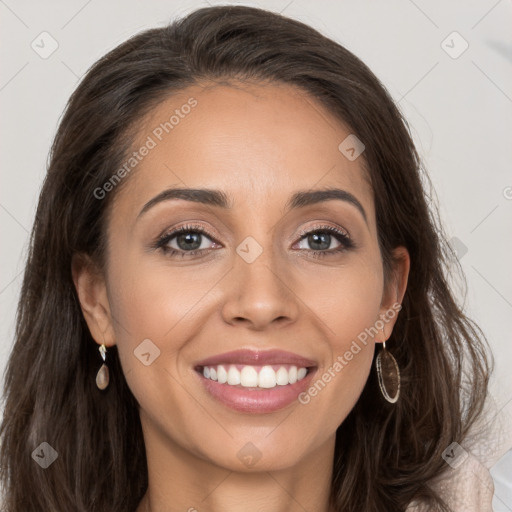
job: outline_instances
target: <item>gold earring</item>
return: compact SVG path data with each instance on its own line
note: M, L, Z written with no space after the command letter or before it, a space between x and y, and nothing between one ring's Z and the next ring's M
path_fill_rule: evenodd
M389 403L396 403L400 393L400 374L398 365L395 359L390 352L386 349L384 340L382 349L376 357L376 367L379 385L383 396Z
M104 343L99 347L100 354L104 362L98 372L96 378L96 384L99 389L102 390L106 389L109 384L109 369L105 363L106 357L106 347Z

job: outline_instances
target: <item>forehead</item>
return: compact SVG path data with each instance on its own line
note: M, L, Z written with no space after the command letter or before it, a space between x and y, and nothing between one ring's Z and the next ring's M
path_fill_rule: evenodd
M136 214L148 200L169 187L221 189L232 199L233 207L261 209L262 205L269 208L282 206L294 191L336 187L346 190L358 198L372 219L374 215L372 193L363 158L351 161L339 150L339 146L351 133L349 128L328 112L324 106L300 89L285 84L250 84L249 83L207 84L191 86L167 98L156 106L140 123L135 143L132 149L138 156L128 181L115 200L127 215Z

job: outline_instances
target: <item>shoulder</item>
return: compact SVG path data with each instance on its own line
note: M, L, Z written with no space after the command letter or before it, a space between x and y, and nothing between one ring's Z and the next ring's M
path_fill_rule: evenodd
M453 442L443 453L443 457L446 463L446 470L438 477L429 483L430 487L436 490L453 512L493 512L492 504L494 492L494 485L490 469L512 446L512 411L500 407L491 398L487 403L486 408L480 419L474 426L461 444ZM427 512L429 508L418 502L412 502L406 512Z

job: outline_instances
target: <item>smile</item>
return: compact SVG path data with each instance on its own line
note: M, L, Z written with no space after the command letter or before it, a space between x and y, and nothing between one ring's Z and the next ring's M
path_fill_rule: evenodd
M240 412L258 414L271 413L282 409L298 401L298 395L310 386L312 378L317 369L317 363L311 359L295 354L278 350L257 351L251 350L238 350L232 352L216 355L204 360L196 362L194 369L197 376L207 397L233 410Z
M215 365L217 366L203 366L202 373L205 378L216 381L220 384L225 384L231 386L240 386L246 388L262 388L266 389L293 384L303 379L306 375L308 370L304 367L299 367L292 365L267 365L263 366L241 365Z

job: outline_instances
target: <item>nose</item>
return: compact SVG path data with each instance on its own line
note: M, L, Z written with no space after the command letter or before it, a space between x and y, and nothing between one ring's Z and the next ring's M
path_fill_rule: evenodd
M289 264L284 261L278 261L273 256L271 251L264 249L260 256L250 263L236 255L234 265L228 282L227 297L222 308L222 314L224 321L232 325L243 324L253 330L263 330L273 325L281 327L296 321L298 317L300 300L293 290L293 278L291 274Z

